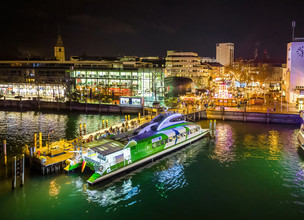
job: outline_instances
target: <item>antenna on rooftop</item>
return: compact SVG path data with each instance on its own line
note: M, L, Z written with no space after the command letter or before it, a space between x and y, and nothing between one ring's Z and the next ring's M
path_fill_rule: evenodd
M296 22L294 21L292 21L292 40L293 42L295 38L294 37L294 31L296 24Z

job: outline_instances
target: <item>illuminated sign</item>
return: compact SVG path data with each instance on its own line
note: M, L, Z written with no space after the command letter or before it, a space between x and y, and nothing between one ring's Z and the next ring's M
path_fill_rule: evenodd
M139 107L143 106L144 102L143 104L143 98L135 97L120 97L120 105L125 106L135 107Z

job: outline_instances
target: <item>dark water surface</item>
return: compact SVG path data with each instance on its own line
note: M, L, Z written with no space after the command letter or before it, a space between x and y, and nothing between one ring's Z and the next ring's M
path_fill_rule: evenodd
M206 138L199 141L177 152L117 180L110 184L89 187L86 181L92 173L88 169L83 173L77 172L69 174L62 173L42 176L27 170L25 183L25 187L18 187L15 191L11 190L10 167L3 168L3 155L1 155L0 190L0 219L137 219L304 219L304 161L303 152L298 149L297 136L299 125L287 125L250 123L218 121L215 140ZM52 141L62 138L72 139L78 135L78 124L86 122L88 131L96 130L102 119L108 118L110 124L123 120L124 116L108 116L77 114L45 114L32 112L18 113L0 111L0 140L6 138L8 142L8 152L10 156L20 153L22 145L33 142L33 132L42 131L45 139L49 130L54 130L51 136ZM201 127L208 127L208 121L201 121Z

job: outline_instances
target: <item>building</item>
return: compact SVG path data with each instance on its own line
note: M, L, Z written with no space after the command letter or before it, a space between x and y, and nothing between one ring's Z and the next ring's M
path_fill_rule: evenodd
M287 46L287 70L285 79L286 83L286 100L287 102L296 103L300 104L302 109L303 107L304 95L304 38L295 38L293 34L292 38L292 42L288 43ZM294 33L295 22L293 22L293 33Z
M99 98L102 103L118 103L120 96L140 97L144 98L145 105L152 106L153 102L157 101L163 104L164 100L164 69L155 67L151 63L135 62L128 61L124 62L117 61L113 62L100 63L96 65L87 65L85 66L76 64L70 74L72 85L71 92L76 92L80 94L80 101L88 99L92 102L99 102Z
M195 83L197 89L198 88L205 88L208 82L208 77L206 73L204 71L203 67L201 63L201 59L198 55L197 53L193 52L171 51L167 51L166 64L166 76L170 76L185 77L192 79L193 83Z
M57 40L57 42L54 48L54 53L56 60L61 61L65 61L65 50L63 42L60 34L59 33Z
M215 58L211 57L202 57L201 61L203 62L201 63L209 62L209 63L213 62L217 62Z
M223 65L226 66L232 65L234 61L234 43L220 43L216 44L216 58L217 62L218 62Z

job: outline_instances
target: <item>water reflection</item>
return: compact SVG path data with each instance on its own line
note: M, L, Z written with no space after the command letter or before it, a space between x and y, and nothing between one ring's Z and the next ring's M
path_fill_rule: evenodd
M119 183L113 186L108 187L105 189L99 190L97 189L87 188L83 191L86 196L88 201L91 202L98 204L99 206L106 207L111 206L123 201L127 201L129 202L126 206L132 205L133 204L137 202L137 200L133 197L136 195L140 193L140 187L139 185L133 186L132 180L128 178L128 180L123 181L123 184Z
M56 184L56 179L54 179L54 180L50 182L49 189L49 195L53 197L58 198L54 196L57 196L60 192L61 187L57 182Z
M237 160L235 158L236 156L234 143L235 141L235 134L233 128L228 124L224 124L222 123L217 125L216 133L215 148L213 153L211 156L212 159L216 159L217 160L221 163L226 163L227 166L230 162Z
M185 167L189 166L192 162L196 161L196 158L199 152L203 150L203 146L207 141L203 140L193 144L186 148L174 154L157 164L156 169L161 171L155 171L153 181L154 182L157 190L162 198L168 198L168 192L174 190L178 188L185 188L188 184L185 174Z
M246 134L244 138L243 144L246 151L244 152L244 156L248 158L263 158L269 160L279 160L281 155L281 151L283 146L280 134L277 130L271 130L266 133L259 134L255 136L251 134Z
M25 112L8 112L0 111L0 140L7 139L8 155L21 153L21 147L27 144L33 144L33 137L35 132L42 132L43 140L44 143L47 139L49 131L53 131L50 136L50 141L56 141L63 138L66 139L72 139L78 136L79 130L79 124L86 123L87 133L98 129L98 124L102 124L102 120L109 119L109 125L114 124L122 120L123 116L94 115L70 114L60 114L40 113L31 111Z

